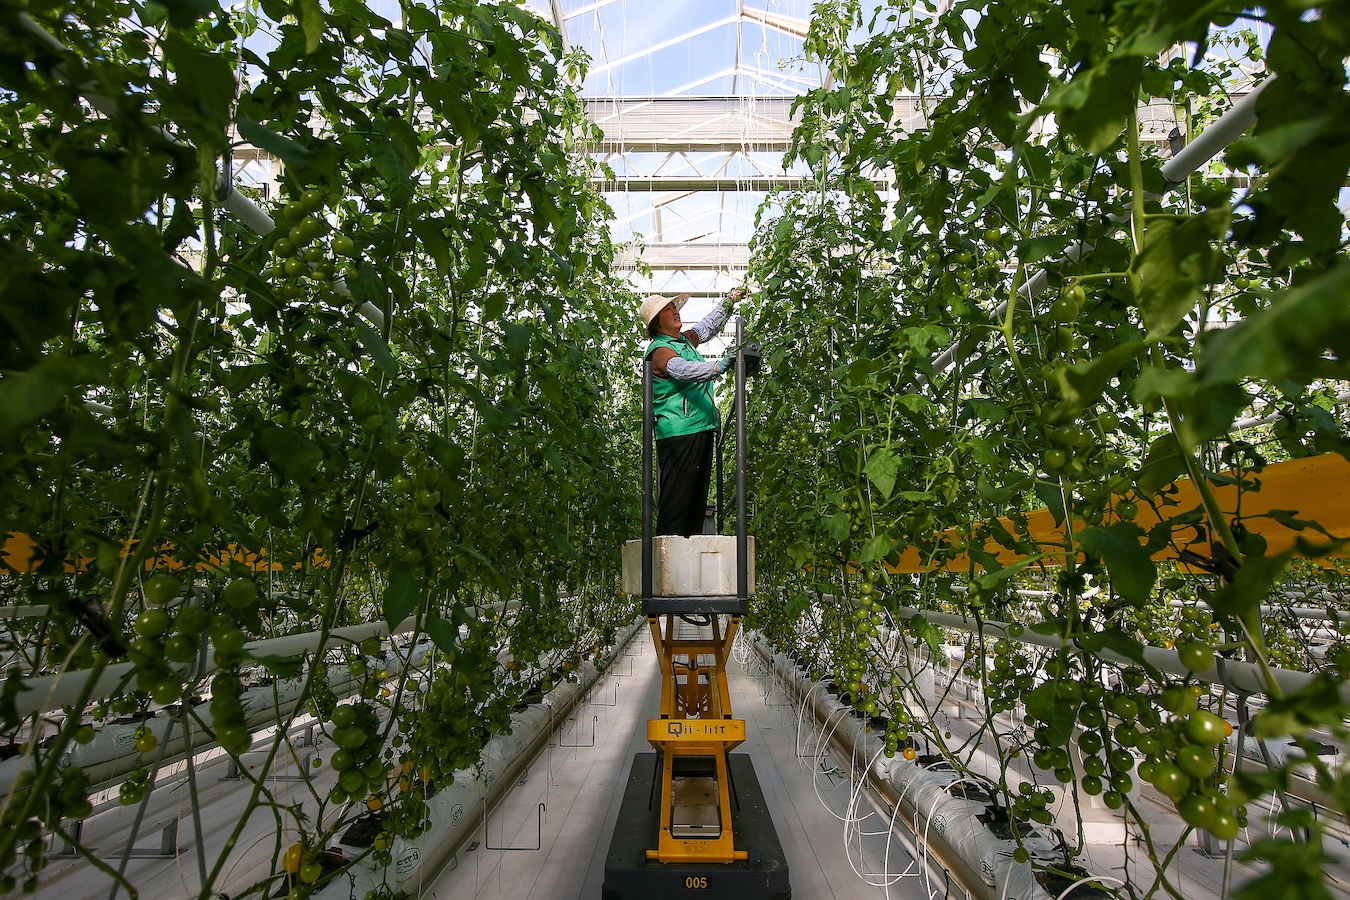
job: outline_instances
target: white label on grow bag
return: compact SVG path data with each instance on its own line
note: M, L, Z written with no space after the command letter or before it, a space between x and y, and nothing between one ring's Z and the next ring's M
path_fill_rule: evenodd
M462 804L457 803L452 806L451 817L451 824L456 825L460 822L464 814L464 808Z
M395 865L397 874L401 876L409 874L415 870L420 863L420 853L417 847L409 847L398 859Z

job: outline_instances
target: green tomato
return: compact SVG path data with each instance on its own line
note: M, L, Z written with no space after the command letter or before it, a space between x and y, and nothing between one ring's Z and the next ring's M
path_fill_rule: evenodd
M354 707L350 705L343 704L335 707L332 717L332 721L335 727L340 728L347 727L355 724L357 717L357 713Z
M1169 763L1158 763L1152 771L1152 784L1164 795L1175 800L1181 798L1189 791L1192 780L1177 767Z
M79 744L86 745L93 741L96 735L95 730L90 724L83 724L74 732L74 740Z
M1211 834L1219 840L1228 841L1236 837L1240 826L1239 820L1233 814L1223 810L1216 810L1207 827Z
M1160 705L1166 710L1178 716L1184 716L1195 710L1197 706L1197 700L1194 694L1186 687L1174 685L1163 690L1159 697Z
M319 236L324 231L324 224L317 216L309 215L302 219L296 227L301 231L302 241L298 242L301 245L306 245Z
M195 637L206 631L210 623L210 615L204 608L193 606L183 608L179 611L175 620L175 627L180 634Z
M1080 785L1084 793L1093 796L1101 794L1103 789L1103 783L1101 778L1095 775L1087 774L1081 778Z
M340 748L334 752L330 760L330 764L335 771L342 772L352 768L355 762L354 754L349 750Z
M1203 710L1197 710L1189 714L1186 730L1187 735L1194 743L1209 746L1217 745L1226 738L1228 731L1224 720L1213 714Z
M314 188L308 188L302 192L299 202L302 208L308 211L314 211L321 207L323 203L323 196L321 192Z
M154 702L163 706L178 702L182 699L182 685L175 678L167 678L157 682L151 690L151 697Z
M311 884L318 880L323 871L322 866L318 861L310 861L301 865L299 871L300 880L307 884Z
M1077 305L1068 297L1062 296L1052 303L1049 310L1049 316L1052 321L1065 324L1071 323L1077 318L1079 310Z
M1059 448L1053 448L1044 452L1043 459L1043 463L1046 469L1051 470L1062 468L1066 463L1069 457L1066 450Z
M216 635L214 643L216 651L227 656L231 656L241 652L247 640L245 632L237 628L231 628L222 631Z
M245 578L234 579L224 590L222 598L229 607L240 608L253 604L258 596L258 587L251 579Z
M1134 768L1135 762L1135 757L1126 750L1118 748L1111 751L1108 757L1108 762L1113 772L1128 772Z
M193 638L183 634L172 635L164 644L164 655L170 662L183 663L188 663L194 660L197 655L198 643Z
M145 582L143 586L143 592L147 603L152 606L166 606L181 593L182 585L178 579L170 575L162 573L154 576Z
M1118 791L1112 790L1107 790L1102 795L1103 804L1109 809L1118 810L1124 805L1124 795Z
M1177 752L1175 760L1177 766L1190 777L1203 780L1209 777L1214 771L1217 764L1212 750L1195 744L1189 744L1180 748Z
M352 256L355 251L355 243L352 238L344 234L338 234L331 240L331 248L334 253L341 256Z
M217 740L221 747L231 753L238 754L248 749L252 743L252 734L245 725L237 723L230 723L216 728Z
M1215 655L1211 646L1201 641L1190 641L1175 647L1181 663L1189 670L1197 673L1206 671L1214 665Z
M153 733L146 733L136 738L135 744L137 751L142 754L152 752L158 745L158 739Z
M367 741L366 731L358 726L348 726L334 730L334 742L341 748L349 750L356 750L365 745Z
M162 635L170 626L171 619L168 611L161 607L154 607L141 612L138 616L134 626L136 633L144 637L153 638Z
M1127 521L1135 519L1139 511L1138 505L1134 502L1129 500L1121 500L1116 504L1115 511L1120 518Z
M1203 794L1194 794L1183 797L1177 804L1178 811L1185 822L1195 828L1208 829L1213 825L1218 810L1212 799Z

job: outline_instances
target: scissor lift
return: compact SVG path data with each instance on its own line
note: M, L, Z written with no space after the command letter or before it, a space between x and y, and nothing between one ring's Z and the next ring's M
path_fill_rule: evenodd
M640 584L624 588L640 596L660 662L662 683L659 717L648 720L647 739L656 752L636 754L607 858L602 900L651 900L693 892L694 896L740 900L790 900L788 867L749 755L730 753L746 739L745 721L733 717L725 667L751 592L751 542L748 536L745 495L744 388L748 361L757 362L757 354L743 346L738 318L735 409L737 484L737 536L693 539L736 554L735 593L705 587L693 596L655 589L652 486L652 366L649 360L644 371L643 525ZM702 554L692 547L691 539L663 537L663 577L674 569L699 567Z

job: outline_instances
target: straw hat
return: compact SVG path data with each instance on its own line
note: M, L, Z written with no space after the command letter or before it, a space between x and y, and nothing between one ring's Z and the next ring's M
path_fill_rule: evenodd
M674 303L677 309L682 309L690 296L689 292L672 297L667 297L659 295L651 295L644 298L640 308L640 317L642 321L644 330L649 329L651 321L670 303Z

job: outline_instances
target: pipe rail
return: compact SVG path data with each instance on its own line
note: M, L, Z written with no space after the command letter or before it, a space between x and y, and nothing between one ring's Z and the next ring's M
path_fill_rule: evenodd
M1163 672L1181 677L1192 677L1245 694L1269 695L1271 691L1261 668L1255 664L1219 657L1211 667L1203 672L1193 672L1182 664L1177 651L1145 645L1140 661L1106 648L1094 652L1103 659L1123 665L1134 665L1142 662ZM982 630L1013 641L1058 649L1070 644L1078 648L1077 638L1070 642L1060 635L1044 635L1027 630L1015 636L1008 633L1009 623L987 620L974 621L958 615L905 607L895 609L897 620L918 616L934 625L974 633ZM1317 676L1310 673L1272 667L1267 669L1274 681L1274 686L1282 693L1297 692L1312 683ZM1350 681L1340 685L1339 694L1343 702L1350 703Z

